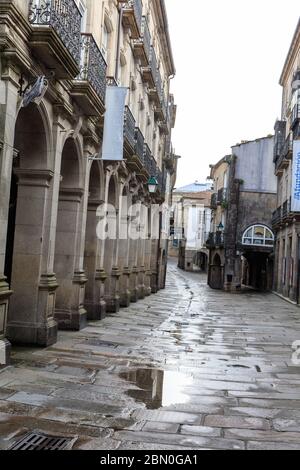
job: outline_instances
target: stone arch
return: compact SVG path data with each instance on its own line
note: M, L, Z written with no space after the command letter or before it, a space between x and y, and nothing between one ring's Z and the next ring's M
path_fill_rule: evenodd
M108 184L108 194L107 203L113 205L117 210L119 206L119 188L118 175L115 173L113 173L109 175Z
M18 111L15 123L15 138L14 147L20 154L24 152L31 155L29 160L28 156L26 162L27 166L31 165L31 167L36 166L39 168L44 167L49 169L53 169L53 162L51 157L53 148L52 139L52 131L51 120L45 104L43 101L38 105L33 102L26 107L21 107ZM41 145L41 140L43 140L43 145Z
M103 241L97 239L97 224L98 222L97 211L102 202L101 197L103 193L103 178L102 169L99 161L93 161L90 166L87 211L85 238L84 265L84 269L87 280L85 292L85 306L89 320L99 320L103 318L105 314L105 309L101 297L101 264L100 253L103 248Z
M79 330L86 325L86 312L84 308L84 287L86 279L82 270L80 270L83 209L83 197L84 193L83 182L83 161L80 144L78 140L68 136L64 141L62 149L61 162L61 178L59 191L56 236L54 268L59 286L57 293L55 309L55 317L61 329Z
M120 273L117 265L118 259L118 241L119 233L117 221L118 221L119 197L119 182L117 173L113 171L113 172L109 174L107 184L107 202L109 206L107 219L108 227L110 227L110 232L104 243L104 269L107 275L107 278L105 282L105 299L107 311L113 313L118 312L120 308L119 285Z
M121 184L121 192L122 196L120 200L120 210L119 214L120 232L120 237L118 243L119 244L118 251L118 266L120 270L121 274L120 281L120 303L121 307L128 307L130 304L130 290L129 286L130 270L129 264L130 260L130 242L128 230L129 215L128 211L131 204L131 199L130 186L127 180L127 182Z
M50 287L47 282L41 287L45 273L41 271L47 266L50 232L49 219L52 208L52 200L51 193L53 174L53 163L51 159L51 134L49 120L44 105L31 104L19 110L15 124L14 157L10 201L10 210L7 237L6 264L5 268L11 286L14 292L10 305L8 321L8 333L13 342L17 342L44 345L53 344L56 340L56 325L53 319L53 312L54 284Z

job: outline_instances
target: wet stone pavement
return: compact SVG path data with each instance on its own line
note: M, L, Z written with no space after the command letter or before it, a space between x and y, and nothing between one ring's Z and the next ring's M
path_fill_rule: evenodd
M60 332L58 344L47 349L17 348L13 349L13 365L0 372L0 450L9 448L30 430L72 438L73 449L144 449L148 450L191 449L300 449L300 368L292 365L292 343L300 338L300 309L271 294L248 293L230 294L210 290L206 284L206 277L199 274L189 274L179 271L171 262L167 283L167 289L97 323L91 323L82 332Z

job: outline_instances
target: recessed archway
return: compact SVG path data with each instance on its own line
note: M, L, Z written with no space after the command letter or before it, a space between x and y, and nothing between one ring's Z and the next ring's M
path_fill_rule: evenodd
M78 268L80 259L81 230L83 197L84 191L82 187L82 176L80 161L80 148L77 142L73 138L68 138L64 144L62 152L61 163L61 179L60 184L57 217L55 250L54 269L59 286L57 293L55 309L55 317L61 329L79 330L86 325L87 316L84 307L84 285L86 281L83 272L79 272Z
M51 140L50 127L47 120L47 115L42 105L31 104L19 111L15 126L14 157L11 184L10 203L5 261L5 269L13 294L10 303L8 319L8 335L13 342L46 345L53 344L56 340L57 327L53 319L53 309L56 283L48 281L47 265L49 250L50 229L49 220L52 204L52 196L53 165L50 158L51 152L50 144Z
M107 217L108 231L108 235L104 244L104 269L107 275L107 278L105 282L105 299L107 312L114 313L118 312L120 308L119 283L120 273L116 265L118 256L117 249L117 242L118 232L117 221L119 201L118 180L117 175L112 174L109 178L107 199L108 205L108 213Z
M97 238L97 210L102 203L101 199L102 189L102 177L100 165L98 161L93 161L90 168L89 185L89 192L87 208L87 213L85 237L84 270L88 281L87 282L85 292L85 306L89 320L99 320L105 317L105 305L102 303L101 292L102 283L101 270L100 252L103 248L103 241Z

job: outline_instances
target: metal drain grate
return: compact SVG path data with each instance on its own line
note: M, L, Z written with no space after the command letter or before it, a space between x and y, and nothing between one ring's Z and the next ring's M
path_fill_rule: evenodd
M73 439L69 438L53 436L49 436L41 433L35 432L31 432L26 434L23 438L14 444L9 450L64 450L71 443Z

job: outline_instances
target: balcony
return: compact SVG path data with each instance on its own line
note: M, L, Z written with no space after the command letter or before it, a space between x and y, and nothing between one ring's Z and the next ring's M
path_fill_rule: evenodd
M156 172L156 176L158 183L158 190L162 196L164 196L166 192L166 188L167 176L165 172L162 172L157 166Z
M73 81L73 86L70 93L86 115L93 116L102 115L105 111L106 78L107 65L100 50L91 34L82 34L81 47L81 54L80 73L77 78Z
M122 8L123 14L123 27L130 29L131 35L131 39L139 39L141 35L142 21L143 6L141 0L126 0L128 1L118 2L124 4Z
M150 58L149 65L145 67L141 67L141 72L143 81L148 84L150 90L155 88L158 69L156 55L153 46L151 46L150 51Z
M54 70L57 79L73 79L79 74L80 58L81 30L81 14L74 0L30 0L29 5L29 21L32 26L32 31L29 43L36 56L45 64L47 68Z
M291 116L291 128L294 129L296 125L297 125L300 120L300 105L298 104L296 105L295 105L292 111Z
M225 188L221 188L223 189L218 190L217 195L217 205L221 205L227 202L227 189Z
M281 145L279 156L277 156L275 163L275 171L276 175L278 175L282 174L283 170L289 166L289 163L292 158L293 150L293 137L291 133L286 140Z
M155 76L155 82L154 87L149 87L149 96L150 100L154 101L156 105L156 109L160 111L161 111L163 94L162 80L161 77L160 72L157 67L156 69Z
M220 248L224 247L224 232L218 231L217 232L213 232L209 233L208 240L207 238L206 244L207 248Z
M139 128L136 128L136 133L135 137L136 142L135 147L135 153L139 158L140 162L143 163L144 155L144 137L142 133Z
M162 92L160 96L159 103L156 107L155 110L155 118L159 120L159 126L164 133L168 134L170 125L168 120L167 103L166 98L165 100L164 92Z
M133 44L133 51L134 57L140 61L142 67L146 67L150 65L151 45L151 37L146 17L143 17L142 19L141 36L143 37L137 39L133 39L132 46Z
M280 225L282 220L282 207L278 207L273 213L272 216L272 227L274 228Z
M149 177L157 175L156 174L156 164L155 160L152 155L151 151L148 145L145 142L144 147L143 164L146 171Z
M131 144L126 146L125 147L125 155L128 168L132 171L138 174L142 174L144 155L144 137L139 127L135 127L134 134L134 146L132 149L132 126L133 124L132 117L130 117L130 127L128 130L130 134L130 138Z
M217 193L213 193L215 194L212 194L211 199L211 209L216 210L218 205L217 200L218 200L218 196Z
M282 206L282 210L281 217L283 223L288 223L292 221L296 216L297 218L299 217L299 213L297 212L293 212L292 209L292 202L290 197Z
M276 162L279 157L280 157L284 143L285 139L286 131L286 121L281 121L277 120L275 124L274 131L275 129L274 149L274 156L273 161Z
M273 212L272 217L272 224L273 228L279 228L281 225L291 223L296 217L298 221L300 215L298 212L294 212L292 211L291 202L291 198L289 198L289 199L285 201L281 207L277 208L275 212Z
M126 152L130 155L134 155L135 151L136 143L136 122L128 106L125 107L124 124L124 147Z

